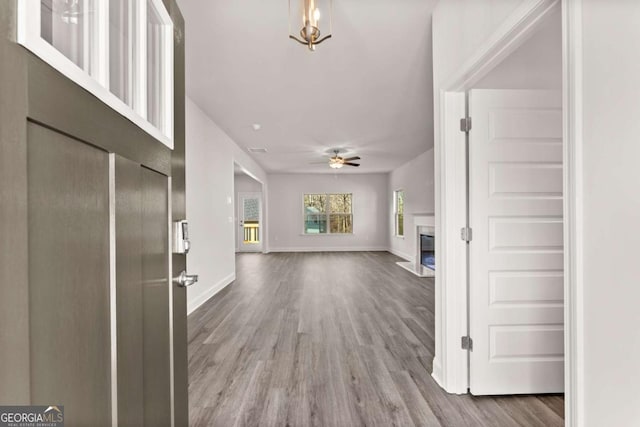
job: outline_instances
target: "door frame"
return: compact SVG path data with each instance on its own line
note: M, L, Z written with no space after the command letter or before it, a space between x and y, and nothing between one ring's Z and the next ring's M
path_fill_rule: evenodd
M243 165L244 160L239 159L235 154L231 164L232 168L232 182L234 182L232 196L229 203L233 203L232 211L235 219L237 218L238 212L238 208L236 207L238 194L239 194L235 186L235 170L236 166L247 176L259 183L261 187L261 192L255 192L260 194L260 219L261 223L260 232L260 238L262 243L261 252L265 254L269 253L268 244L268 232L267 228L268 210L267 196L268 190L266 181L261 179L247 167ZM239 243L237 238L238 234L234 234L234 251L239 252ZM238 226L234 219L233 224L234 229ZM234 233L238 233L236 230Z
M459 70L439 88L439 106L440 110L434 147L435 155L437 251L442 267L436 277L435 295L436 353L433 363L433 377L448 393L467 394L469 369L467 352L460 349L460 338L468 333L467 290L467 265L466 244L459 237L460 229L466 225L466 137L459 127L459 121L466 113L466 92L498 64L521 45L556 7L562 6L563 82L563 120L564 232L565 362L565 425L570 426L581 425L584 405L582 387L584 374L583 361L583 298L580 272L583 261L581 248L583 216L581 201L583 192L581 155L582 149L582 56L581 49L582 27L581 0L562 2L558 0L527 0L520 5Z
M242 243L241 236L240 227L236 227L238 247L237 250L239 252L264 252L263 228L263 201L262 192L238 192L237 195L238 199L237 210L236 214L239 222L234 225L239 226L240 217L244 216L240 214L243 212L243 205L240 203L243 197L254 197L258 199L260 204L259 207L259 246L254 250L243 248Z

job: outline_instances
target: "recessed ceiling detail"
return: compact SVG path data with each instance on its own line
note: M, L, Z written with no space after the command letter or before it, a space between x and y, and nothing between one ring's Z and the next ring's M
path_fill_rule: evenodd
M248 148L248 151L252 153L267 153L268 150L266 148L260 147L250 147L252 148Z

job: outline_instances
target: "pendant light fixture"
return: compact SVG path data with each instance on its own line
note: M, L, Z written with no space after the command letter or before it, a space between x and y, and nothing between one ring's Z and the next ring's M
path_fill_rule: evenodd
M289 37L294 40L308 47L310 51L315 51L315 46L332 37L332 0L289 0Z

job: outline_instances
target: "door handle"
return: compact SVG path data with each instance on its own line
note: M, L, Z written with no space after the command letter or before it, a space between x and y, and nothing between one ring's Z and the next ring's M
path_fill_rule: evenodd
M174 278L174 282L176 282L177 283L179 287L188 287L198 282L199 277L197 276L199 275L189 275L185 272L187 271L182 271L178 277Z

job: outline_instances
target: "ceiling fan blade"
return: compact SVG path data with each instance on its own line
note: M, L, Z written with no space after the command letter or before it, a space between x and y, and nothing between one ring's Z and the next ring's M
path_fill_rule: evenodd
M352 166L358 167L361 165L359 164L354 163L346 162L342 164Z
M358 160L362 159L358 156L353 156L355 157L345 158L344 160L345 162L349 162L354 160Z

